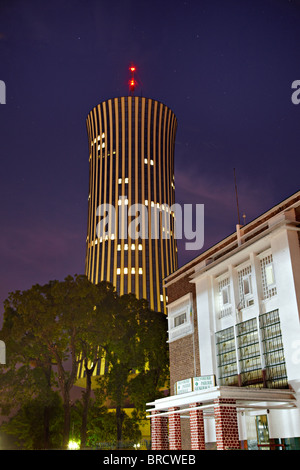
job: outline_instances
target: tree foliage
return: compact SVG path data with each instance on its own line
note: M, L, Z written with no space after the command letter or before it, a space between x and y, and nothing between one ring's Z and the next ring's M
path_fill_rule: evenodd
M118 441L122 439L125 428L127 433L134 422L127 419L123 408L131 402L140 414L144 412L146 402L159 396L159 390L164 386L168 376L168 359L166 318L163 314L151 311L146 301L136 299L135 295L130 294L119 297L111 284L103 282L96 285L89 282L86 276L68 276L63 282L51 281L43 286L35 285L29 290L12 292L5 302L4 322L0 337L6 342L7 356L7 366L0 370L0 407L3 413L8 413L13 409L19 410L14 423L20 424L22 420L26 421L27 412L36 400L38 405L37 414L43 409L43 424L44 448L50 447L51 425L51 416L53 404L53 393L58 390L62 401L63 417L62 442L65 449L69 439L71 427L71 391L75 384L79 359L85 365L86 388L82 396L81 413L81 441L84 448L91 440L87 430L91 428L90 420L100 423L89 411L91 396L91 377L98 359L105 353L108 368L108 372L99 382L101 393L115 407L115 414L101 414L103 423L109 424L115 418L115 427ZM36 445L32 442L28 445Z
M17 445L24 449L33 450L40 450L45 449L45 429L44 422L46 418L49 424L47 440L48 444L46 448L51 449L60 448L62 440L63 411L61 398L58 393L52 392L51 402L48 403L47 409L48 417L45 416L45 406L43 396L37 397L32 401L29 401L22 405L15 415L7 422L2 425L1 429L7 434L15 436Z
M162 395L162 389L165 388L168 377L168 366L167 329L165 314L156 312L150 310L146 301L137 299L134 295L128 294L118 298L118 308L111 321L113 334L107 348L108 373L98 380L116 409L117 431L117 440L121 442L124 416L123 407L130 402L142 418L145 409L146 402Z

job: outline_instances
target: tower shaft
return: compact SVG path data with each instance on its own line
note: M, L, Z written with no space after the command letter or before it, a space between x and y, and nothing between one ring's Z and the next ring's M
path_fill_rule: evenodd
M159 311L166 311L166 296L162 286L162 279L177 269L177 249L175 235L175 218L172 206L175 202L174 167L174 152L177 121L173 112L165 105L157 101L143 97L125 96L107 100L92 109L87 118L87 125L89 152L89 187L88 220L86 250L86 274L91 281L97 283L103 280L110 282L115 286L119 294L133 293L139 298L148 299L150 308Z

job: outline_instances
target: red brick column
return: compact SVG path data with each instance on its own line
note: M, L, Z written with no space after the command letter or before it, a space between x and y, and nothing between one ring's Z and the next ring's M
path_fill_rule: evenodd
M169 415L169 450L181 450L181 431L180 414L178 413L174 413ZM175 407L168 409L169 412L175 411L180 409L176 407Z
M159 416L159 411L153 411L150 413L154 416L151 419L151 446L152 450L168 450L168 418L165 416Z
M226 406L226 404L235 404L235 400L229 399L217 399L214 403L215 420L216 430L217 449L220 450L241 449L240 448L239 436L238 431L237 412L235 406Z
M198 403L194 403L189 405L191 409L189 413L190 415L190 422L191 444L191 450L205 450L205 434L204 429L203 410L199 409L195 410L192 409L201 405Z

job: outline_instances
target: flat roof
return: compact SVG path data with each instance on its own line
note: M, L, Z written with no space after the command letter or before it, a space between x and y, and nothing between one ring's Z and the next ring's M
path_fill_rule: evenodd
M178 407L177 413L182 413L190 411L189 405L195 403L202 403L197 408L201 409L208 408L213 408L215 400L220 399L233 400L237 403L231 405L244 410L271 409L289 409L298 407L295 395L291 389L269 389L263 388L259 389L243 387L225 386L217 386L209 389L170 396L164 398L158 399L153 402L147 403L147 406L155 407L147 410L148 414L154 411L159 411L161 416L175 413L174 411L170 412L169 408ZM229 404L224 402L224 406L232 406ZM146 416L151 418L151 415Z

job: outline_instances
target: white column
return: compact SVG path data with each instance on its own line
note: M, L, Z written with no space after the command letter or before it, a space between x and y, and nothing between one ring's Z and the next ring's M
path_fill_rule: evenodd
M212 314L212 291L213 281L210 276L204 276L196 280L196 291L197 311L198 331L199 345L200 359L201 375L206 375L215 374L214 366L215 362L214 335L213 336L214 330Z

